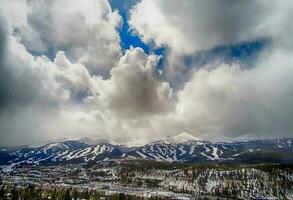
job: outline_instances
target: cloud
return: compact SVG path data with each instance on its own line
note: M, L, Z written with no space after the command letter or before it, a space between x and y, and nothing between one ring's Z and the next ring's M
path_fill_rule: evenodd
M82 104L68 107L61 107L56 124L50 123L49 128L55 135L62 134L62 132L70 132L70 137L84 135L110 139L123 143L134 144L142 144L155 136L159 130L152 124L154 119L163 117L172 112L175 104L174 94L168 83L161 80L155 69L157 63L159 59L156 55L146 55L141 48L130 48L120 59L117 65L111 70L109 79L104 79L100 76L95 76L89 77L91 92L87 95ZM113 130L119 130L118 132Z
M1 76L0 81L1 85L0 90L0 123L2 130L0 137L3 145L28 143L37 140L39 141L45 138L50 138L50 131L47 125L48 121L53 120L59 112L60 107L66 102L70 103L75 98L75 94L83 89L90 90L89 75L85 67L81 64L72 64L66 58L62 52L58 53L54 63L44 56L40 57L35 57L28 53L25 48L15 37L6 35L2 38L7 38L1 47L1 56L0 68Z
M1 137L4 145L23 144L60 137L60 136L72 138L86 136L92 136L115 139L122 142L126 142L125 138L134 139L133 131L138 130L139 136L147 135L146 126L150 124L150 119L157 115L164 115L172 110L174 103L172 90L167 82L163 82L156 71L156 67L159 57L152 55L146 55L141 48L133 48L127 51L119 60L117 64L111 69L109 79L104 79L99 75L91 75L84 64L77 62L71 62L67 57L66 52L58 51L53 61L44 55L38 56L32 55L22 43L21 39L9 34L9 32L4 32L2 47L4 60L2 65L9 76L5 76L3 87L1 91L1 108L0 123L3 131ZM119 136L114 130L121 130ZM153 137L150 133L148 137Z
M87 104L83 104L83 100L93 92L95 78L90 73L106 75L118 61L121 55L120 40L118 31L121 21L120 15L112 10L108 1L87 0L82 2L78 1L62 1L58 0L50 1L28 1L24 0L16 1L5 1L0 2L0 33L1 37L0 46L0 70L1 74L0 81L0 124L2 128L1 139L2 145L23 144L49 139L62 135L70 137L74 135L69 127L71 117L74 113L83 112L87 109ZM92 132L99 130L90 125ZM80 121L75 116L76 122Z
M132 48L126 52L124 56L120 60L117 66L111 70L111 75L109 80L104 81L103 85L103 89L99 91L98 99L102 102L105 107L115 112L119 115L121 114L125 117L138 117L147 115L151 115L169 112L172 106L172 99L173 97L172 90L167 82L162 82L159 78L159 76L156 72L156 65L160 59L154 55L147 56L141 48Z
M157 46L166 45L176 51L188 53L200 50L209 49L219 45L234 44L243 41L247 41L265 37L279 37L281 32L280 28L285 28L291 14L293 4L289 1L275 1L268 4L265 0L248 1L238 2L240 1L226 0L215 1L209 0L206 1L200 0L195 1L191 0L184 1L172 0L167 2L160 0L142 0L131 12L131 17L129 22L134 30L138 32L145 41L154 41Z
M167 46L164 70L164 76L178 92L176 94L176 112L168 119L170 124L176 124L176 128L194 131L208 137L212 135L223 135L235 136L245 134L253 134L265 137L273 137L276 132L281 136L290 136L292 128L291 114L292 110L287 108L293 107L288 99L292 99L289 77L292 72L292 40L290 36L293 32L292 28L288 27L292 14L293 4L289 1L276 1L268 3L262 0L241 2L225 0L217 1L173 1L169 2L161 1L143 0L131 10L129 23L132 27L133 31L140 35L145 42L153 43L157 46ZM197 62L187 63L187 59L196 55L201 59L202 52L207 51L219 46L233 45L254 40L270 39L271 44L267 46L253 64L248 67L236 62L214 59L203 66Z
M105 75L119 59L121 54L120 41L118 30L121 23L121 17L117 12L112 10L107 0L87 0L83 1L57 0L49 1L45 0L37 1L34 0L30 1L5 1L0 4L0 9L9 24L14 35L20 39L22 44L27 48L29 52L40 55L44 54L53 57L60 50L65 51L70 60L74 62L78 62L84 64L93 73L99 73Z
M182 119L191 130L198 130L203 133L233 136L248 134L258 135L262 137L274 137L276 133L280 136L291 136L292 132L292 102L293 94L291 88L292 82L290 78L293 73L293 60L291 59L292 51L279 50L265 52L260 59L259 57L257 68L249 69L242 69L238 64L228 65L224 64L215 66L208 66L195 72L190 82L187 82L183 90L178 93L178 103L176 109L177 117Z
M174 135L184 131L190 132L204 139L234 137L245 134L251 134L263 137L292 136L293 105L292 80L293 70L292 28L287 26L292 7L289 1L276 1L269 4L263 0L239 2L226 0L215 1L173 1L167 3L163 1L142 0L132 9L130 23L134 30L146 41L167 47L166 62L162 73L157 72L160 56L147 54L140 48L131 48L122 52L118 30L121 23L121 16L110 8L108 1L87 0L82 2L65 0L39 1L2 1L0 5L0 123L1 130L0 145L16 145L63 137L73 138L88 136L110 139L120 143L137 145L169 135ZM268 37L271 43L265 47L250 67L244 67L242 63L218 59L208 60L200 67L195 63L186 64L188 56L198 56L203 50L208 51L219 45L239 44L248 40L257 40Z
M167 1L159 0L141 0L130 12L130 18L129 23L133 31L139 35L144 41L157 46L163 46L167 48L164 66L164 75L173 87L181 87L186 81L190 80L190 75L196 69L202 67L202 63L196 61L209 56L214 48L226 46L234 46L240 43L259 41L265 40L277 46L292 46L292 37L293 29L289 26L292 15L293 5L290 0L283 1L279 0L268 3L264 0L248 1L218 0L220 1L206 0L188 0L183 2L176 0ZM217 62L227 62L219 59ZM194 56L199 59L193 61Z

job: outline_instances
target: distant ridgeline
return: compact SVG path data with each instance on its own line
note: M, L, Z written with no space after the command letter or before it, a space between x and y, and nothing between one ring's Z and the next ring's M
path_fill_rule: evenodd
M198 139L186 133L182 134L146 144L140 147L127 147L120 145L115 145L105 142L90 143L83 140L68 140L50 143L37 146L28 146L4 148L0 148L0 164L3 170L11 170L13 167L24 164L31 164L35 165L44 164L73 163L93 163L112 160L137 160L150 160L170 162L189 163L216 162L214 163L226 162L250 164L259 163L282 163L293 164L293 138L276 139L268 140L257 140L230 142L217 142L215 143Z

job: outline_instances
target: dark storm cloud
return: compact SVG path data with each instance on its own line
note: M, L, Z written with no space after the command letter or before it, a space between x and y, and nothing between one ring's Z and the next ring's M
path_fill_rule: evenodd
M127 51L125 55L121 59L117 67L112 69L106 91L101 94L107 107L123 117L132 117L137 118L149 115L151 116L156 114L169 113L173 106L173 95L172 90L167 82L162 82L156 73L155 68L159 58L155 56L147 56L141 48L134 48Z
M53 102L49 103L49 99L45 96L41 96L41 86L40 82L31 70L31 68L28 63L22 61L17 55L11 54L8 44L9 35L8 34L7 26L4 20L0 20L0 125L1 129L0 140L1 145L14 145L27 143L40 140L41 134L39 134L41 121L40 114L37 110L41 110L46 111L46 108L42 108L41 103L48 102L43 105L47 106ZM33 109L33 107L38 104L40 105Z
M0 70L0 110L6 109L12 106L24 106L31 103L38 95L38 83L37 85L35 79L28 68L24 67L28 64L20 62L16 57L10 55L7 48L7 30L5 30L5 22L2 20L0 20ZM18 65L24 68L18 71Z

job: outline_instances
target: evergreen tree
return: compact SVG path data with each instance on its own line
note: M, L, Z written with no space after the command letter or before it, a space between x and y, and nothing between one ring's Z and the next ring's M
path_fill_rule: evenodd
M79 195L78 196L78 191L75 189L74 188L73 195L73 199L76 200L77 200Z
M69 189L67 189L64 196L64 200L71 200L70 192Z
M5 191L3 187L1 187L0 192L0 199L6 200L4 199L6 199L5 195Z
M51 197L52 200L56 200L57 198L57 192L55 188L54 190Z
M11 200L18 200L19 199L19 195L18 192L15 187L11 190Z
M118 200L126 200L126 197L124 193L120 193L118 198L120 199Z

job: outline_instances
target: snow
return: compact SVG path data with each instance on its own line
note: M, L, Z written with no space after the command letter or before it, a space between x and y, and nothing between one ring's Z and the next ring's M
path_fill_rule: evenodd
M177 161L178 160L176 156L176 150L172 150L173 158L172 157L173 161ZM185 150L185 152L186 152L186 151Z
M226 146L222 146L223 149L226 150L228 149Z
M77 158L76 153L78 152L74 151L65 156L66 158L66 160L70 160L76 158Z
M82 157L90 153L92 148L93 147L89 147L87 148L86 148L83 150L79 152L79 157Z
M201 155L205 156L206 157L211 160L216 160L220 159L218 153L219 150L221 155L223 152L218 149L217 147L213 146L211 146L213 150L212 152L212 156L209 156L202 152L201 151Z
M100 139L94 136L90 136L92 137L82 137L72 139L75 141L80 141L84 143L92 146L93 145L97 145L103 143L109 143L115 145L119 145L118 143L114 143L114 142L107 139Z
M151 151L154 151L154 146L153 143L150 147Z
M47 145L46 145L44 149L44 151L46 151L53 148L68 149L70 148L63 143L52 143Z
M44 161L49 160L51 157L53 161L54 157L53 159L54 155L50 155L50 156L40 159L39 160L34 162L36 164L37 164Z
M114 149L110 147L105 145L97 145L94 149L93 153L96 155L99 154L101 154L106 151L110 151L110 152Z
M183 155L187 152L183 149L184 147L185 146L180 146L182 147L179 147L179 150L182 152L178 155L181 156Z
M166 152L166 148L164 153L160 147L158 147L159 150L161 154L165 154Z
M212 154L214 157L214 159L219 159L219 155L216 153L218 152L218 148L214 146L212 146L213 150Z
M154 158L154 159L158 161L162 161L166 160L164 157L159 154L151 153L149 153L150 156Z
M211 160L213 160L215 159L211 157L202 152L201 151L201 155L202 155L206 157Z
M5 172L11 172L15 166L19 166L17 165L27 162L25 161L20 161L20 162L9 164L11 165L6 166L3 170Z
M194 145L192 145L189 153L190 155L193 154L196 146Z
M234 154L233 157L236 157L243 154L245 152L241 152L241 153Z
M55 158L56 159L64 156L69 153L68 149L67 151L59 153Z
M212 189L220 184L220 181L218 180L211 180L209 179L206 184L206 188L209 193Z
M201 160L203 155L206 160L215 160L213 161L232 159L244 153L262 151L262 149L257 146L246 145L246 143L213 143L205 141L200 141L190 134L183 132L185 133L172 137L170 137L160 143L156 142L148 144L138 148L133 148L126 151L122 151L121 154L123 153L122 158L132 158L128 156L128 152L136 152L133 158L149 159L172 162L177 161L183 162L188 161L193 161L195 156ZM29 150L23 149L18 149L15 151L10 153L10 155L16 155L16 159L10 161L15 163L26 158L26 162L32 163L37 162L35 163L50 159L55 162L59 161L63 161L81 158L80 161L99 160L101 156L100 155L115 150L115 146L109 145L111 144L101 143L96 145L84 146L69 145L72 143L62 142L56 142L45 145L40 149ZM291 138L278 140L277 139L271 140L275 143L274 147L279 149L279 151L291 145ZM226 150L233 151L233 155L229 156L229 158L222 152L226 152ZM173 143L166 143L166 140ZM267 144L271 146L271 143Z
M144 154L138 151L135 152L142 157L144 159L148 159L148 157Z
M290 147L292 143L291 139L290 138L287 142L287 143L289 146Z
M202 146L205 148L206 152L210 152L210 150L207 146L206 148L206 145Z
M201 141L201 140L186 132L182 132L182 133L176 136L174 136L168 137L162 140L164 142L168 144L173 143L175 144L180 143L184 143L194 141Z

